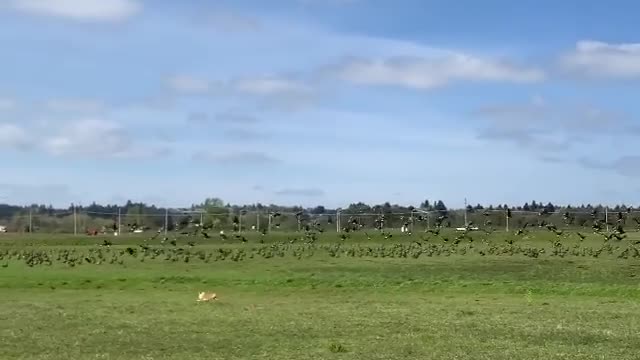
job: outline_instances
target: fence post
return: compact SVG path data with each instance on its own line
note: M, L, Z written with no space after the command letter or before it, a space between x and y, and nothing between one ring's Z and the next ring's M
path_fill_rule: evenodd
M260 230L260 211L257 211L256 218L256 229L258 233Z
M410 219L411 231L413 234L414 230L414 210L412 210L411 212Z
M506 232L509 232L509 218L508 213L505 212L506 224Z
M164 237L167 238L168 228L168 208L169 207L165 208L165 213L164 230Z

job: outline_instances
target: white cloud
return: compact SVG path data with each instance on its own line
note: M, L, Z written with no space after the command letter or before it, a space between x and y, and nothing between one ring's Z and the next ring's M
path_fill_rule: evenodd
M132 147L132 140L119 124L99 119L86 119L73 122L61 127L58 134L46 140L44 145L47 151L55 155L72 155L77 154L101 157L114 157L123 156L129 154Z
M14 9L27 13L50 16L67 18L80 21L87 21L110 22L125 20L136 14L142 9L142 5L138 1L132 0L12 0L12 5Z
M180 93L189 94L200 94L208 92L210 89L210 85L208 81L204 79L187 75L177 75L168 79L168 83L171 89Z
M295 111L312 105L317 99L319 95L313 87L301 81L287 77L272 75L262 75L264 76L246 77L237 79L231 82L231 91L237 95L256 97L261 108L266 109L274 109L288 111Z
M404 57L400 56L375 60L358 58L350 59L332 67L334 72L344 80L358 84L369 85L385 85L400 86L417 89L430 89L444 86L457 81L485 81L525 83L542 81L545 76L544 72L538 69L521 67L507 63L460 53L442 52L442 54L429 57Z
M32 142L26 130L14 124L4 123L0 123L0 147L16 149L23 150L27 149L31 146Z
M50 136L46 135L42 136L42 149L53 156L73 156L97 158L129 158L127 159L157 157L169 155L171 151L168 147L154 143L144 142L144 139L138 139L119 123L97 118L88 118L69 122L57 128L57 132Z
M279 163L279 160L263 152L245 151L222 153L217 153L206 151L201 151L194 154L193 159L197 161L214 163L222 165L236 165L240 166L251 165L270 165Z
M263 95L265 96L282 94L287 93L309 93L313 90L308 85L286 78L275 76L259 76L252 78L246 78L237 80L234 84L234 88L238 91L243 93L255 95Z
M197 22L208 28L218 31L227 32L252 32L259 31L262 27L260 21L255 18L225 10L217 10L210 13L206 13L198 18Z
M636 78L640 77L640 43L628 43L612 44L596 41L579 41L576 45L575 49L561 57L561 64L565 69L585 76L592 77L631 78Z
M264 75L235 77L230 79L213 81L205 78L186 75L178 75L171 78L166 81L172 90L181 95L215 95L221 98L225 97L246 100L251 97L263 108L272 108L292 110L307 106L315 100L317 96L315 89L306 83L290 77L275 75Z
M631 115L619 110L601 109L590 103L571 103L565 101L558 103L535 96L527 103L509 103L483 107L474 112L473 116L484 120L477 129L478 138L495 144L504 143L515 145L517 149L531 151L540 159L546 162L574 161L577 155L582 153L586 159L595 154L590 154L595 149L608 147L607 143L612 142L616 147L632 144L640 131ZM585 160L579 163L584 166L589 165ZM586 143L594 145L585 148Z
M0 98L0 111L5 111L12 110L14 107L15 109L16 104L14 100L9 98Z
M223 112L216 114L215 119L218 122L222 123L237 124L241 124L245 125L258 123L260 121L254 116L249 114L243 113L240 111L226 111L228 112Z

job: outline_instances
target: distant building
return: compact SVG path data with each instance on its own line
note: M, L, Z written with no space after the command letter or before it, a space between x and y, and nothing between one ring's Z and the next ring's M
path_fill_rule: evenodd
M4 226L0 225L0 233L6 233L7 231L6 226Z

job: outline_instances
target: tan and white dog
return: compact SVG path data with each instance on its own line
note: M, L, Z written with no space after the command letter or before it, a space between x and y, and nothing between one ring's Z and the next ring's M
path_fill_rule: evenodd
M200 292L198 296L198 302L204 302L214 300L218 300L217 294L216 293L212 293Z

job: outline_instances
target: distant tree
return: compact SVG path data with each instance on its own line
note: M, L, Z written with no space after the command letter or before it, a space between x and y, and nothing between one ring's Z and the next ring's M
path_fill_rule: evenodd
M219 208L225 207L225 204L222 199L218 198L206 198L203 204L204 207L208 207Z
M205 212L204 221L204 226L214 226L219 227L227 225L229 221L229 216L231 208L226 206L222 200L218 198L207 198L202 205Z
M550 201L547 205L544 206L544 210L549 213L555 212L556 208Z
M439 199L434 207L434 210L439 211L437 212L441 215L446 215L447 213L447 208L443 201Z
M357 213L370 212L372 208L368 205L362 202L357 202L359 203L354 203L350 204L346 210L346 212L351 213Z
M324 206L317 206L310 212L317 215L324 214L326 210Z

